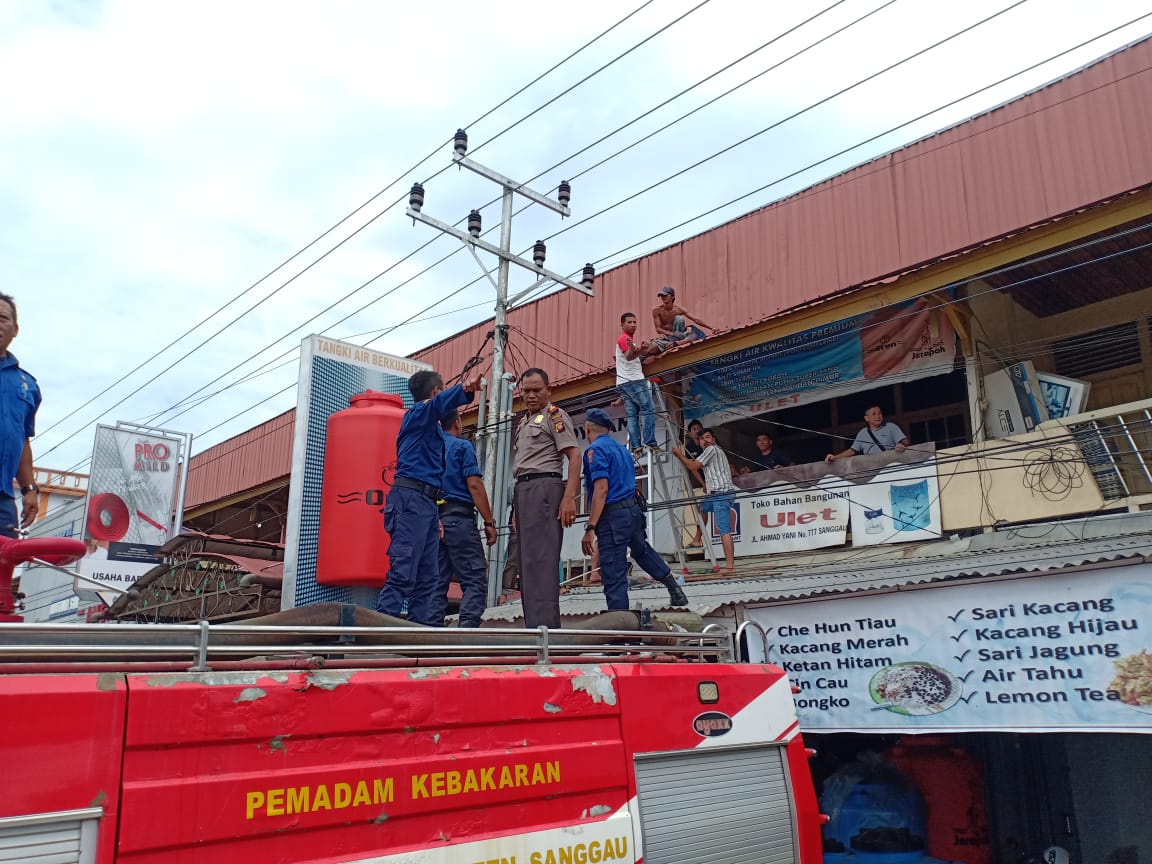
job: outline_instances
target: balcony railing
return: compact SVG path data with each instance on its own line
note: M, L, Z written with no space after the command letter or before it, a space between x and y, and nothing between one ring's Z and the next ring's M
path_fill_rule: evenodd
M54 493L72 497L80 497L86 494L89 475L80 473L34 467L34 482L45 492Z
M1042 431L1067 429L1075 438L1105 500L1110 503L1124 502L1133 507L1152 502L1152 398L1045 422L1039 426Z

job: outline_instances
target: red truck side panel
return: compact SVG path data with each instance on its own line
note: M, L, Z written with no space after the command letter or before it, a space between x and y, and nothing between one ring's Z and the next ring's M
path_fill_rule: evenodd
M492 667L341 672L130 675L118 863L338 861L570 824L618 810L628 802L631 765L622 745L613 667Z
M787 759L796 815L800 861L819 862L822 858L819 814L807 757L796 718L790 683L782 669L768 665L714 666L714 675L708 676L708 667L695 666L699 676L685 674L683 665L641 664L615 666L620 702L627 707L621 718L625 744L630 759L637 753L645 753L755 744L773 740L787 740ZM697 725L697 718L714 712L723 716L717 720L731 726L720 735L705 735ZM702 703L698 687L701 680L716 684L717 702ZM636 794L634 775L629 772L630 796Z
M112 861L119 813L119 793L127 693L122 676L114 674L70 674L56 675L0 676L0 716L4 731L0 738L0 759L3 775L0 785L0 816L17 816L73 810L102 806L105 812L99 827L99 861Z

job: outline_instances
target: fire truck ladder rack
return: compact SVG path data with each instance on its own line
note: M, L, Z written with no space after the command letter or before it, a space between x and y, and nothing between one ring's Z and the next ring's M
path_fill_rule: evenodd
M710 625L700 632L653 630L571 630L482 628L472 629L399 627L276 626L210 625L204 620L197 624L115 625L0 623L0 672L19 672L19 663L51 664L66 672L84 662L96 666L147 668L151 671L206 671L213 668L360 668L444 665L474 665L681 661L686 660L732 662L739 656L731 634L718 625Z

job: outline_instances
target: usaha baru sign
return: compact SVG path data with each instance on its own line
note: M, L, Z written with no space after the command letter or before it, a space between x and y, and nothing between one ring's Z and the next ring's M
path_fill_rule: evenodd
M1145 564L1064 575L1050 575L869 596L837 598L750 609L747 616L768 631L770 661L784 668L799 691L795 698L801 727L813 731L923 732L936 731L1099 731L1152 733L1152 565Z

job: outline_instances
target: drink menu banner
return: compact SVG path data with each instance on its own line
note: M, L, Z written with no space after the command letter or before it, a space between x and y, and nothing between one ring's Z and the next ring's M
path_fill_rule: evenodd
M746 615L767 631L770 661L784 668L799 691L795 696L801 728L813 732L1063 731L1084 730L1152 733L1152 565L1142 564L1066 574L826 599L749 609Z

